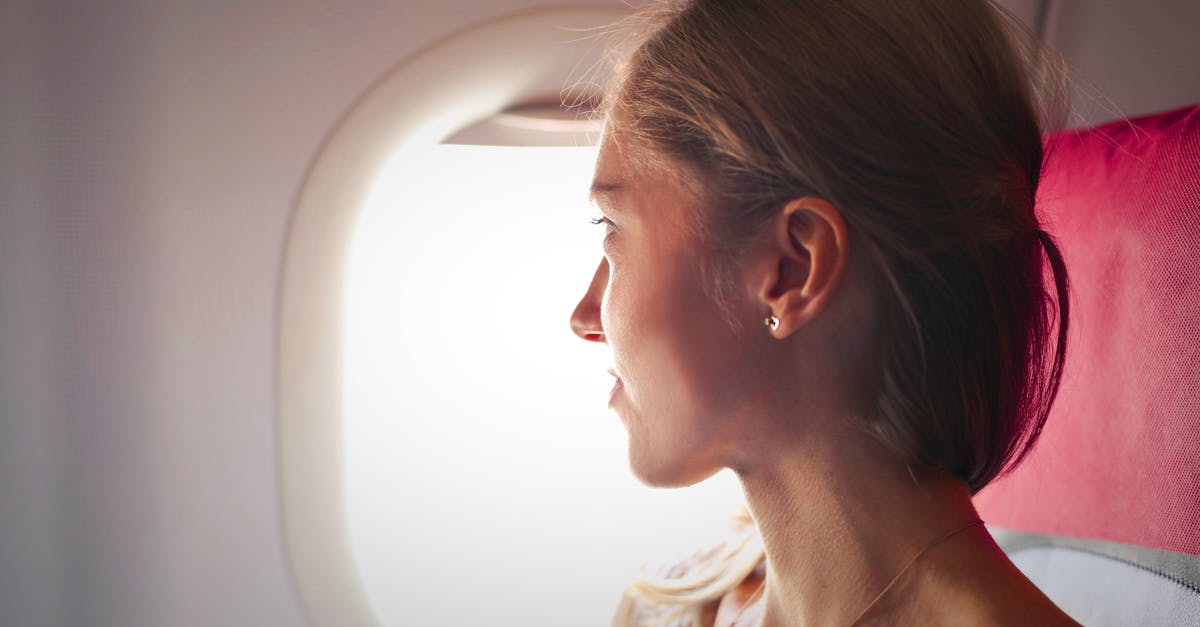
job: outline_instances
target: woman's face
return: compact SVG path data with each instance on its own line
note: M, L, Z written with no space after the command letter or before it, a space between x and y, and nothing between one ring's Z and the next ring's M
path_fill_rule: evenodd
M700 271L703 249L689 225L698 214L692 197L675 176L660 168L634 166L638 148L607 133L601 144L592 190L593 200L606 222L602 259L592 282L572 315L572 329L582 338L606 343L611 348L618 381L610 404L628 429L630 462L633 473L648 485L677 486L699 482L728 464L729 444L735 436L736 410L742 391L747 353L704 290Z

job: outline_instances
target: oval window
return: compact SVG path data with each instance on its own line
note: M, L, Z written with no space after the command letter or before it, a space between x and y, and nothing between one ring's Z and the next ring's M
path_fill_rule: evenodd
M334 132L318 157L299 198L285 259L280 318L279 397L284 526L297 584L315 625L488 624L503 616L531 625L608 625L622 590L644 560L691 552L721 527L741 493L732 474L723 473L689 491L648 490L628 473L623 427L605 408L610 358L604 347L575 339L567 321L599 261L601 234L585 201L595 152L592 146L489 146L442 143L497 112L570 81L581 60L598 52L581 30L610 23L618 12L577 8L540 10L498 20L448 38L403 64L376 86Z

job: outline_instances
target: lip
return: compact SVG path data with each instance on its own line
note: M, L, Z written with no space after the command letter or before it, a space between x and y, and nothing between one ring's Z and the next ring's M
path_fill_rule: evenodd
M623 389L623 385L622 380L617 378L612 389L610 392L610 396L607 404L611 407L618 393Z
M608 404L611 407L617 395L623 388L623 383L621 378L611 368L607 371L616 378L609 397Z

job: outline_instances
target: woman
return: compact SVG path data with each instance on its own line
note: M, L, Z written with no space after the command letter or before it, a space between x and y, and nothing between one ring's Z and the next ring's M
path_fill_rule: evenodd
M628 429L631 470L649 486L686 486L728 467L740 478L761 546L753 533L661 580L636 582L618 614L617 624L794 625L906 624L1075 624L1012 565L981 524L970 497L1024 457L1038 435L1059 385L1067 327L1067 277L1058 249L1039 223L1033 205L1042 159L1041 132L1023 58L999 10L983 1L697 0L652 8L634 18L644 32L611 90L592 194L606 229L603 260L570 321L578 336L610 345L617 379L610 404Z

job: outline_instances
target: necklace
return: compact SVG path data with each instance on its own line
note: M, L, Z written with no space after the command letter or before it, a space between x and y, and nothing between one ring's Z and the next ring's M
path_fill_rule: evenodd
M978 518L968 524L953 530L935 539L926 545L911 558L906 563L895 576L863 610L850 625L855 625L875 607L918 559L930 550L953 537L974 527L983 524L982 520ZM747 600L739 610L730 623L730 627L735 627L743 614L765 589L766 577L753 594Z
M929 543L910 559L898 573L866 607L850 625L856 625L887 593L900 579L905 572L923 555L933 548L955 536L975 526L983 524L982 520L978 518L966 525L951 531L937 538Z

